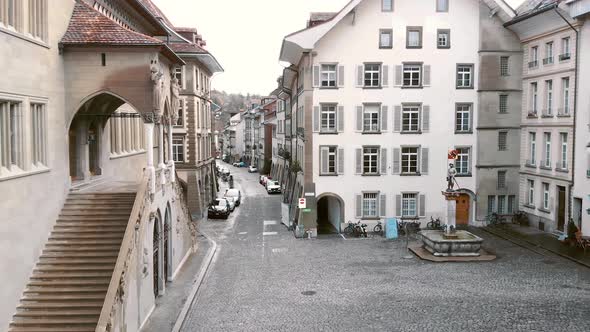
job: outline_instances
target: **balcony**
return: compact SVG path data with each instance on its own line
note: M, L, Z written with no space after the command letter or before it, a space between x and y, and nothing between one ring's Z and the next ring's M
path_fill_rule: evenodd
M557 171L566 172L568 171L568 165L566 160L562 160L564 161L560 161L556 162L556 169Z
M550 57L544 58L543 61L543 65L547 65L555 63L554 62L554 57L552 56Z
M535 110L529 110L527 114L527 118L537 118L538 116L537 111Z
M559 107L557 116L560 117L569 117L570 115L570 111L569 107L565 108L560 108Z
M533 60L535 61L530 61L528 64L528 68L531 69L537 68L538 66L538 60Z
M560 54L559 57L559 61L565 61L570 59L571 58L571 54L569 53L563 53L565 54Z
M536 162L535 160L527 159L525 162L525 166L528 167L532 168L536 168Z

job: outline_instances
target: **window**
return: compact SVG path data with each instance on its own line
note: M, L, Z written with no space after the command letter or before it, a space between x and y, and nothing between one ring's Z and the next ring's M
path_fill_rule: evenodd
M570 59L571 55L570 54L570 38L568 37L564 38L562 38L561 47L562 45L562 51L560 56L560 60L562 61Z
M551 167L551 133L544 133L544 159L543 166L547 168Z
M508 76L509 74L509 56L501 56L500 59L500 75L503 76Z
M439 12L448 12L449 8L449 1L447 0L436 0L436 11Z
M499 113L505 114L506 113L507 113L508 108L507 103L508 105L508 95L499 95Z
M418 64L403 64L403 87L421 87L421 78L422 66Z
M458 104L456 107L456 119L455 124L456 122L455 131L457 133L471 133L471 104Z
M406 48L422 48L422 27L407 27L406 40Z
M539 47L536 46L532 47L529 56L529 62L528 67L530 68L534 68L538 66L538 48Z
M381 31L380 29L379 47L384 49L387 48L392 48L392 33L393 35L392 29L382 29Z
M363 112L363 132L380 132L380 124L379 117L380 105L365 105Z
M505 131L502 131L498 132L498 151L506 151L507 149L507 134L509 134Z
M404 105L402 111L402 132L420 132L420 106L417 105L409 106Z
M437 32L437 48L441 49L444 48L450 48L450 30L446 29L438 29Z
M184 106L185 100L181 99L179 101L178 115L178 119L176 124L174 125L177 126L184 126Z
M563 114L561 115L569 115L569 77L565 78L562 78L563 98Z
M461 64L457 65L457 80L456 87L459 88L473 88L473 65L465 64Z
M5 101L0 100L0 166L10 170L16 167L24 170L24 158L23 139L22 106L21 102Z
M337 174L337 146L320 146L320 166L321 164L320 174Z
M45 117L45 105L41 104L36 104L31 104L32 136L31 140L32 142L32 162L34 166L47 165L46 158L47 149L46 142L46 135L47 131Z
M336 132L336 105L326 105L322 104L321 106L321 110L320 119L321 123L320 132Z
M466 147L462 147L464 148L456 148L457 152L458 150L457 158L455 161L455 168L457 172L457 175L468 175L471 173L470 164L470 148Z
M403 147L401 152L402 156L402 165L401 163L402 168L401 170L402 174L418 174L418 153L419 147Z
M382 11L385 12L389 12L393 11L393 1L395 0L382 0Z
M498 199L497 213L502 215L506 213L506 196L504 195L500 195L499 194Z
M545 57L543 61L544 66L545 65L554 63L553 62L553 42L549 42L545 44Z
M513 214L514 212L514 208L516 205L516 196L514 195L510 195L508 196L508 200L507 213L509 214Z
M413 193L404 193L402 196L402 217L410 218L417 217L417 194Z
M20 11L18 7L20 4L20 0L0 0L0 22L7 26L11 27L19 31L20 17L18 16Z
M185 155L184 151L185 149L185 145L184 138L175 136L172 141L173 159L176 162L185 162Z
M336 87L336 65L334 64L322 64L321 67L321 75L320 73L321 81L321 87Z
M560 156L561 160L559 162L558 168L562 169L563 170L567 169L568 151L568 142L567 144L568 134L566 133L560 133L560 145L561 143Z
M505 189L506 187L506 177L507 171L502 170L497 172L497 188L500 189Z
M534 206L534 181L532 180L527 180L528 195L528 205L530 206Z
M373 217L377 217L377 201L378 193L363 193L363 206L362 211L363 217L367 217L371 218Z
M496 211L495 202L496 196L491 195L489 196L488 197L488 215L490 215Z
M174 78L176 78L180 87L183 87L183 79L182 75L183 69L182 67L175 67L174 72Z
M379 147L363 147L363 174L378 174L378 165Z
M535 115L537 114L538 106L538 87L536 82L532 82L534 83L531 83L531 110L528 114Z
M548 210L549 208L549 201L550 203L549 194L549 183L542 183L543 189L543 198L542 205L543 209Z
M530 132L529 135L529 151L530 155L529 156L529 160L528 164L531 165L536 165L536 133Z
M47 4L47 0L29 0L29 32L33 37L38 39L45 40L47 27L46 26Z
M546 107L546 114L544 114L549 116L552 115L553 109L552 111L553 97L553 87L552 80L547 80L546 82L545 80L546 94L546 101L545 99Z
M381 65L379 64L365 64L364 67L364 86L367 87L380 87L380 77Z

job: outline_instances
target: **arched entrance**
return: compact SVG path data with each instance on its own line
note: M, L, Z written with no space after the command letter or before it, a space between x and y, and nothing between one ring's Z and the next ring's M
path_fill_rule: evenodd
M475 194L471 191L467 189L459 189L460 194L456 201L455 213L456 223L458 225L468 225L473 218L473 212L471 206L473 205L471 201L475 199Z
M163 245L164 251L163 258L164 256L164 281L172 281L172 246L171 232L172 228L172 224L170 204L168 202L165 214L164 225Z
M162 234L161 229L159 213L154 220L153 235L153 290L155 298L161 294L162 288L160 280L161 280L161 253L160 249L161 235Z
M344 221L344 201L337 195L329 193L331 194L323 194L318 196L317 205L317 224L318 234L323 234L340 233L340 226Z

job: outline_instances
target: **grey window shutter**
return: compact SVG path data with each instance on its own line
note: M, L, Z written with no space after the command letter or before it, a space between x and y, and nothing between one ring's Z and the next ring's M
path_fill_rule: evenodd
M364 86L363 82L364 70L364 66L360 65L358 66L357 67L357 81L356 83L357 87L362 87Z
M386 148L382 148L381 151L381 174L383 175L387 174L387 150Z
M362 218L362 195L357 194L356 197L356 212L355 214L357 218Z
M400 148L394 148L393 151L393 174L400 174L400 152Z
M319 132L320 130L320 107L318 106L314 106L314 111L313 116L314 121L313 126L313 131L315 132Z
M387 210L386 207L386 195L384 194L380 194L380 202L379 206L380 208L380 216L385 218Z
M394 108L394 126L393 131L396 132L400 132L401 130L401 116L402 110L401 105L395 105Z
M357 106L356 109L356 131L361 132L363 131L363 106Z
M344 66L338 66L338 85L339 87L343 87L344 85Z
M395 85L397 86L401 86L402 84L402 74L403 66L401 65L396 65L395 68Z
M387 87L388 85L389 65L383 65L382 68L382 85L383 87Z
M362 172L362 149L358 148L356 150L356 156L355 160L356 164L356 174L361 174Z
M424 65L423 70L423 85L426 86L430 86L430 84L431 78L430 80L431 72L431 66L429 65Z
M429 131L430 123L430 106L428 105L423 105L422 110L422 130L423 132L427 132Z
M429 149L427 148L422 148L421 151L421 157L422 155L421 162L421 173L424 174L428 174L429 162Z
M386 131L388 130L388 106L384 105L382 105L381 110L381 131L385 132Z
M320 85L320 66L316 66L313 66L313 86L315 87L319 87Z
M337 131L339 132L343 132L344 130L344 107L342 106L338 106L337 118L338 126Z
M419 194L419 216L422 217L426 216L426 214L425 209L426 211L425 195L421 194L420 196Z
M396 195L395 202L396 202L395 213L396 216L400 216L402 215L401 206L401 195Z
M344 174L344 150L343 148L339 148L337 151L338 157L338 164L337 168L338 174Z
M321 163L320 161L321 167L321 174L327 174L328 172L328 148L322 146L320 155L321 159Z

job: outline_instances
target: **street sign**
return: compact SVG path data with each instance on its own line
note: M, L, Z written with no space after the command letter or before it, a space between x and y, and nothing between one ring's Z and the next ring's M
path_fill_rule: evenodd
M306 208L302 209L302 212L306 213L311 212L311 208Z
M306 207L306 199L304 198L299 198L298 205L299 208L301 209L305 209Z

